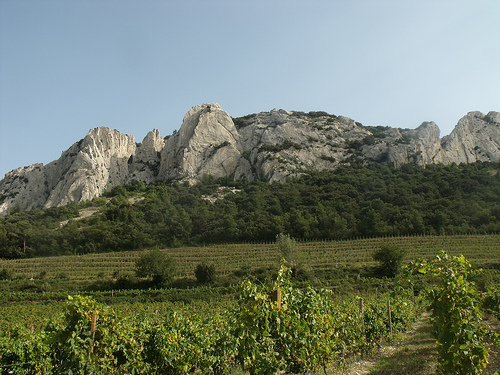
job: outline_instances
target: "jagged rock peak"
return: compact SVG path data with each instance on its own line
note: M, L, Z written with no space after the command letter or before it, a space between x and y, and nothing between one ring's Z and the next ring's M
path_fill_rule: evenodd
M106 157L106 154L113 154L118 157L120 157L126 154L129 155L135 151L135 139L133 135L128 134L124 134L116 130L105 127L98 127L90 130L83 140L81 151L88 148L89 156L94 157Z
M205 174L209 174L217 178L232 175L240 157L236 144L239 138L238 132L230 116L216 103L194 106L185 116L179 131L173 136L168 139L161 155L161 161L159 177L165 180L178 179L192 183L200 180Z
M162 150L165 144L165 139L160 135L160 131L158 129L154 129L147 134L139 145L137 145L136 159L140 161L145 162L152 160L158 157L158 153Z
M184 117L183 122L178 133L179 137L179 144L184 146L191 141L196 132L200 135L209 137L216 142L221 138L226 138L227 136L226 132L230 134L232 138L238 138L238 133L230 116L224 111L218 103L213 103L211 104L205 104L192 107Z
M500 114L499 112L491 111L484 117L484 120L487 122L500 124Z
M275 109L234 119L216 103L194 106L186 114L178 131L163 139L158 129L151 130L140 143L135 143L134 136L104 127L91 129L85 137L62 153L60 158L46 165L36 164L8 172L0 182L0 216L5 216L16 206L22 210L61 205L74 201L89 200L116 186L136 180L147 182L174 180L195 183L207 175L252 181L257 178L269 181L285 181L288 177L301 175L309 170L332 170L343 164L380 162L398 166L408 163L423 165L431 163L468 163L478 161L500 161L500 113L492 111L485 115L477 110L462 117L453 131L441 139L438 126L433 122L425 122L415 129L364 126L347 117L331 115L325 112L300 112Z
M500 124L499 120L500 116L498 112L491 111L486 115L478 111L473 111L461 118L451 133L442 139L442 148L436 154L433 162L440 162L445 164L456 163L470 163L480 161L500 161Z

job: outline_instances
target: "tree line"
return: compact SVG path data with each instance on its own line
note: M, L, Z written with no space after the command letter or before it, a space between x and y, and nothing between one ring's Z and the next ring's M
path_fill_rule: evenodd
M304 173L302 177L280 183L216 180L209 176L194 187L175 182L149 184L139 182L117 187L92 201L47 209L13 213L0 221L0 258L11 258L131 250L145 248L204 245L208 244L274 240L279 233L287 233L298 239L346 239L364 236L383 236L388 235L494 233L500 232L500 163L478 163L473 164L431 165L424 167L411 164L396 168L376 163L370 165L343 166L334 171ZM96 214L84 219L74 220L84 208L99 210Z

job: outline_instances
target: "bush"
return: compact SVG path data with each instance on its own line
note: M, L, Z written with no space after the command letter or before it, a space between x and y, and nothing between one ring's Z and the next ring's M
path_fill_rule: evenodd
M282 257L286 260L287 264L292 270L293 272L302 265L303 261L303 255L296 242L289 234L280 233L276 237L276 244L280 252Z
M153 250L142 255L136 263L136 276L144 278L151 278L154 284L162 284L171 281L176 271L175 261L168 255L157 250Z
M143 359L143 347L140 342L140 333L126 319L122 318L112 309L102 304L98 303L90 297L70 296L68 302L65 307L63 319L57 323L50 323L46 329L45 334L49 345L47 357L51 359L54 366L54 373L61 374L112 374L137 373L139 368L144 368ZM47 373L49 372L28 372L30 373Z
M0 271L0 280L12 280L13 278L12 272L9 270L5 268Z
M216 277L216 270L214 265L209 265L202 263L197 266L195 270L195 274L196 278L199 283L207 284L212 283L215 281Z
M377 272L380 276L395 277L400 271L405 252L396 245L392 244L383 244L373 255L373 259L379 262L379 266Z

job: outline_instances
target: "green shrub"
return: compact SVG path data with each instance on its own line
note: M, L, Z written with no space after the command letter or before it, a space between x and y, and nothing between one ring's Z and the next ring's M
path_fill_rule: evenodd
M12 280L13 278L12 272L9 270L5 268L0 271L0 280Z
M151 278L154 284L162 284L171 281L176 271L176 266L174 260L166 254L161 252L158 249L144 253L136 263L136 276L143 278Z
M377 272L380 276L395 277L400 271L405 252L396 245L392 244L383 244L373 255L373 259L379 263L378 267Z
M206 263L202 263L197 266L195 270L195 274L196 278L199 283L207 284L212 283L215 281L216 277L216 269L214 265L213 264L209 265L205 264Z

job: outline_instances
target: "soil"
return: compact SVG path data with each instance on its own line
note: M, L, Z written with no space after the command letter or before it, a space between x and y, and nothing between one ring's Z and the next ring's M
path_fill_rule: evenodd
M437 361L437 355L436 342L431 333L431 328L428 318L428 314L423 314L417 322L412 330L406 333L398 340L393 344L384 345L375 353L371 356L357 360L352 360L345 365L344 368L332 371L331 375L404 375L408 374L419 375L433 375L436 373ZM500 347L496 346L491 341L488 348L489 360L483 375L493 375L497 370L500 374ZM486 315L484 321L488 329L494 332L500 333L500 321L494 317Z
M488 364L485 373L488 374L494 374L496 371L500 373L500 347L494 345L491 341L488 350ZM500 334L500 321L494 317L490 315L485 315L483 320L488 330L495 332Z
M435 374L437 362L437 356L435 340L430 333L431 328L428 319L428 314L423 314L414 326L412 330L407 332L398 340L391 344L384 345L375 353L370 357L348 363L342 370L331 373L337 375L401 375L405 374L424 375L428 375Z

